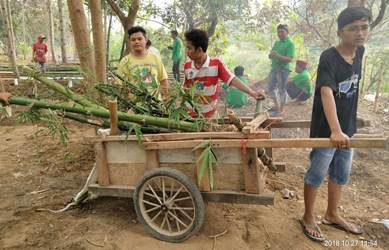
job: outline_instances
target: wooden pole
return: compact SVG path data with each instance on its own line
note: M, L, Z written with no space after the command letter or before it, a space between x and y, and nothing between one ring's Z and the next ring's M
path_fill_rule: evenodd
M280 139L250 139L244 144L248 148L304 148L327 147L334 147L330 139L328 138L304 138L284 139ZM204 141L202 140L190 140L186 141L171 141L149 142L144 142L143 144L146 150L155 149L166 149L189 148L194 148ZM388 148L389 138L350 138L350 148ZM242 147L242 141L239 139L214 139L210 141L212 148L237 148Z
M117 106L117 102L116 100L114 101L109 101L109 105L110 119L110 126L111 132L110 130L110 135L117 135L119 134L118 125L118 121Z
M379 80L376 87L376 92L374 106L374 112L377 112L378 110L378 105L380 90L382 84L384 73L384 62L382 62L379 75Z
M96 159L96 166L98 177L98 184L101 186L106 186L110 184L110 178L108 165L106 155L106 151L105 144L102 142L98 142L93 146L95 147Z

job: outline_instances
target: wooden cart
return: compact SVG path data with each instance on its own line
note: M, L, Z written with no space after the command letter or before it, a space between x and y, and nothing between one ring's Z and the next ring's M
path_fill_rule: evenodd
M88 184L89 195L96 196L129 197L133 198L135 209L138 219L152 235L161 240L172 242L181 242L188 238L199 230L203 222L204 216L204 200L215 202L223 202L270 205L274 203L274 194L265 190L265 182L268 169L258 158L257 148L269 148L329 147L333 146L328 139L271 139L271 130L262 128L274 123L274 119L266 119L258 123L251 123L245 133L238 132L186 133L177 133L145 135L140 144L135 136L112 136L87 138L93 141L96 153L96 165L93 171L94 176ZM201 163L197 160L203 149L192 150L200 143L206 140L210 140L219 164L214 169L214 190L210 191L210 186L208 173L202 178L199 186L197 180ZM387 142L382 139L352 139L352 147L385 147ZM304 124L291 122L289 127L293 127L304 126ZM277 123L277 127L287 127L288 123Z

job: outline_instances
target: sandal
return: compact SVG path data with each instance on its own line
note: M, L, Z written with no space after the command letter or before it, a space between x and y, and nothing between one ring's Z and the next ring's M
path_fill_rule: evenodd
M331 226L340 230L354 234L358 235L363 233L363 230L361 226L355 224L350 222L346 222L345 224L340 224L332 222L326 219L323 219L322 222L325 225Z
M321 230L317 224L309 225L311 224L306 224L304 220L303 219L299 219L299 222L302 227L304 234L310 239L314 241L321 242L325 240L325 239ZM315 231L319 233L320 235L321 236L316 236L310 233L310 231Z

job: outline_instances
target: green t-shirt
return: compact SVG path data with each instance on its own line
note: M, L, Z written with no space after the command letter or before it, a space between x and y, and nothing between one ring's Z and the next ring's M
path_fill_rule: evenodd
M182 51L183 45L183 44L180 38L178 37L174 40L173 47L172 58L173 62L176 62L181 60L183 55Z
M293 41L288 37L283 40L276 41L272 49L272 51L274 51L283 56L285 56L293 58L295 57L295 47ZM275 69L280 66L285 69L289 71L292 71L292 67L291 63L281 61L277 59L271 59L272 61L272 69Z
M296 75L292 78L294 84L306 94L310 96L311 95L312 95L314 88L311 82L311 77L309 71L306 69L304 69L304 70Z
M246 104L247 104L248 99L247 94L238 89L234 87L228 87L228 85L226 84L222 86L224 87L223 88L227 89L227 104L232 107L234 108L238 108L243 106ZM239 76L238 78L242 81L244 85L248 86L249 84L249 82L247 78L243 76Z

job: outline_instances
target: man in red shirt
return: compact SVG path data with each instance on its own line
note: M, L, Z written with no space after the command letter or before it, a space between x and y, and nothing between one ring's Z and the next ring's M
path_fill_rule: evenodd
M264 92L260 91L256 92L244 84L233 74L229 70L220 59L211 57L206 54L209 40L208 35L205 31L198 29L193 29L185 33L185 42L186 54L191 59L187 61L184 66L184 73L185 77L184 86L188 88L194 86L196 89L196 93L200 98L201 102L198 109L205 118L215 118L217 113L219 84L218 83L219 79L231 86L235 87L251 96L255 98L260 98L264 96ZM197 116L196 112L192 111L191 116ZM191 110L194 108L187 103L188 108Z
M32 61L36 63L39 70L43 73L47 72L46 71L46 65L45 67L46 59L46 55L48 51L48 49L46 44L44 41L45 37L46 38L43 34L39 34L37 40L37 42L33 44L32 49L33 54L32 55Z

